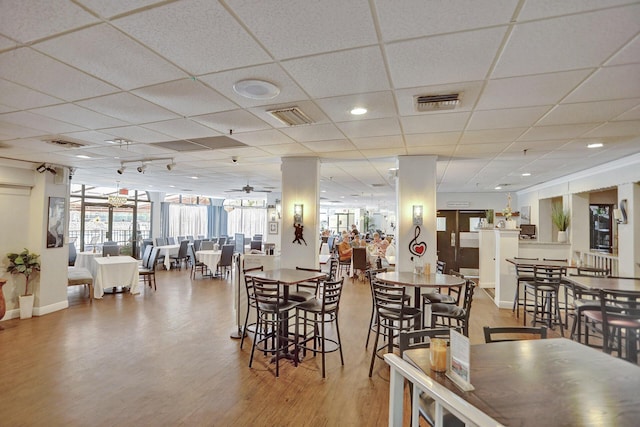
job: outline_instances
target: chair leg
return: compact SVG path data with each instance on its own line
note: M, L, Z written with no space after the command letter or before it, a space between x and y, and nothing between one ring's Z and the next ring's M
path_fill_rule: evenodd
M378 321L376 325L376 333L374 342L374 346L372 352L372 356L370 364L369 377L372 377L373 368L377 350L379 337L380 333L380 321Z

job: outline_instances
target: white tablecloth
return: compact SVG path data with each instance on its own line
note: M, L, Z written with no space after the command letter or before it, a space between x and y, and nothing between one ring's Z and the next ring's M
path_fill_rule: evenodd
M90 271L94 276L95 270L94 258L98 257L102 257L102 252L84 251L82 252L78 252L76 258L74 266L76 267L85 268Z
M202 250L196 252L196 256L199 261L204 263L207 267L207 268L213 272L215 272L218 263L221 257L221 250Z
M164 261L164 265L167 270L169 270L171 266L171 260L170 255L178 255L180 244L170 245L156 246L159 250L158 257L164 256L165 257Z
M139 277L138 268L138 261L130 256L113 256L109 257L98 257L94 258L94 267L91 271L94 278L94 298L102 298L104 293L104 288L119 287L130 287L130 294L137 294L140 292L138 286Z

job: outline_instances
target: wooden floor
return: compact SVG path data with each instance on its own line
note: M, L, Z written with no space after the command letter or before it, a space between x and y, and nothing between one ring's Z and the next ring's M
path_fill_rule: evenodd
M189 279L189 272L183 271L157 271L158 291L145 290L138 296L126 294L108 295L90 305L80 286L68 289L69 309L26 320L13 319L0 323L4 330L0 330L0 425L9 426L386 426L388 418L389 369L381 359L376 360L373 378L368 377L371 350L364 349L371 306L370 292L367 283L347 280L340 311L345 363L342 367L337 353L327 355L327 379L321 379L320 358L307 357L297 368L288 362L281 363L280 378L274 377L274 365L261 355L254 360L253 369L247 368L252 342L246 341L241 351L239 341L230 338L234 323L232 307L233 295L231 282L218 279ZM472 311L471 343L482 343L482 325L513 325L517 322L510 310L497 310L484 291L480 290L475 295Z

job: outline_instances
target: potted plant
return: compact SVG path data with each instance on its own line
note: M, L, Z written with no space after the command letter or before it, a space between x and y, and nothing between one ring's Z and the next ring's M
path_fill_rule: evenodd
M494 223L494 209L487 209L485 212L486 223L489 225L490 225Z
M29 281L32 274L36 271L40 271L40 264L39 255L29 252L29 250L25 248L21 253L8 253L7 256L9 264L6 271L12 274L23 274L25 277L25 290L24 294L19 296L20 314L20 318L28 318L32 317L33 306L34 298L33 294L29 294Z
M552 223L557 227L558 231L558 242L563 243L567 241L567 236L566 232L570 224L570 214L568 210L563 210L561 204L555 204L552 210Z

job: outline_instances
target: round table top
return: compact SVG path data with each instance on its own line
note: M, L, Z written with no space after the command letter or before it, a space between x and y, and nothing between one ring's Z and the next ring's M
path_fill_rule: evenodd
M438 287L459 286L465 284L465 279L457 276L442 274L438 274L422 275L411 272L402 272L395 271L391 272L378 273L375 278L386 283L402 286L425 287Z

